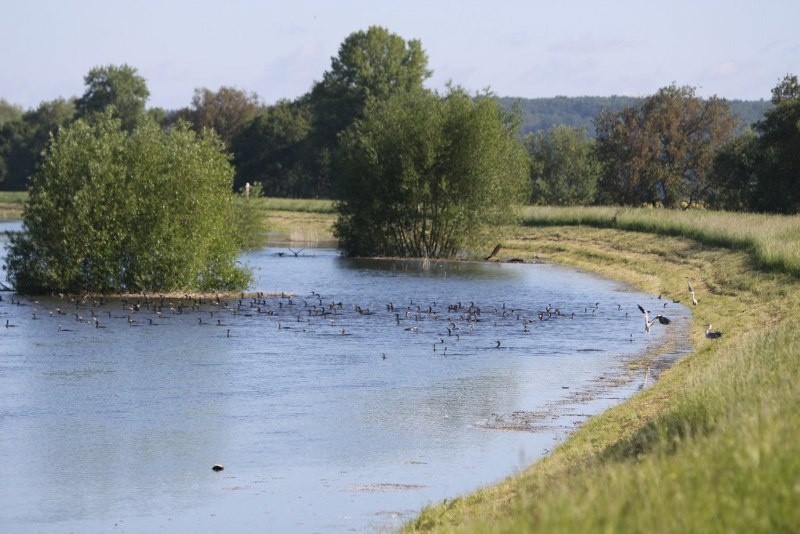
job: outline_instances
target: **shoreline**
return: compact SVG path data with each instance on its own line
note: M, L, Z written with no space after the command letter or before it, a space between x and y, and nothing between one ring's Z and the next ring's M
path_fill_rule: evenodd
M692 349L671 362L652 385L589 419L551 452L517 475L451 500L426 507L403 531L545 531L650 530L685 531L720 524L716 495L737 490L712 484L721 474L696 475L700 472L737 473L716 445L702 445L703 440L714 440L717 432L740 434L752 419L741 420L741 414L758 404L729 398L742 386L727 385L749 380L758 367L751 360L754 340L787 337L784 318L800 305L796 290L797 282L790 274L759 271L748 252L709 246L688 238L577 225L516 227L504 253L515 256L535 257L629 283L641 291L681 301L691 309L686 343ZM779 381L792 383L770 357L764 371ZM712 321L727 333L719 340L706 340L705 327ZM760 500L760 513L772 518L798 515L794 510L779 513L765 511L773 502ZM733 508L725 517L734 523L754 527ZM688 279L698 292L699 305L692 308L687 289ZM686 485L685 478L668 475L678 468L692 474L693 484ZM750 446L748 438L731 439L730 448ZM742 322L743 317L764 314L765 320ZM766 390L753 385L756 398L762 399ZM787 414L778 418L780 427L793 418ZM712 415L721 421L714 424L703 421ZM634 510L616 504L637 502ZM694 495L690 503L674 495ZM646 483L661 478L659 486ZM785 436L775 443L787 444ZM798 524L782 518L783 524ZM786 472L782 464L775 471Z

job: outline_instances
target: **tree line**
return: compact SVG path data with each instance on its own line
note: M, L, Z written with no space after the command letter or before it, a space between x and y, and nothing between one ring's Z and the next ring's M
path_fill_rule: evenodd
M789 188L784 195L796 135L791 123L797 98L784 88L797 78L789 75L774 89L782 94L767 104L697 98L692 87L667 86L649 97L565 98L523 100L497 99L504 108L520 115L519 137L530 155L530 202L541 204L583 204L587 203L693 205L742 210L795 212L799 201ZM85 77L86 91L80 98L52 100L26 112L0 100L0 189L26 190L50 138L60 127L113 106L118 119L129 132L146 116L166 129L185 122L198 133L207 128L215 131L233 157L235 189L241 189L246 183L259 184L267 196L337 199L341 193L332 179L333 160L341 133L362 117L367 101L384 100L395 91L417 86L430 76L426 55L419 40L406 41L382 28L374 27L347 37L330 67L307 94L266 106L257 95L233 87L197 88L189 106L174 111L145 107L150 94L145 81L133 67L111 65L92 69ZM744 121L762 111L761 119L746 125Z
M423 87L431 74L422 45L376 26L348 35L320 81L303 97L263 107L257 96L233 88L197 89L190 107L172 112L145 108L149 93L144 79L130 65L95 67L85 77L86 90L79 99L51 101L17 117L6 108L0 116L12 116L2 126L3 176L33 175L24 218L25 233L13 237L6 267L18 290L164 291L179 288L243 288L249 274L236 265L236 253L248 244L242 231L254 211L247 194L335 198L338 217L333 229L345 254L363 256L453 257L512 220L525 202L561 205L594 203L678 207L697 206L796 213L799 205L800 90L796 76L788 75L773 89L772 106L752 129L737 135L737 121L725 99L699 99L693 87L670 85L632 105L602 110L594 119L595 137L581 127L562 126L522 136L520 112L510 111L490 92L472 94L452 83L443 93Z

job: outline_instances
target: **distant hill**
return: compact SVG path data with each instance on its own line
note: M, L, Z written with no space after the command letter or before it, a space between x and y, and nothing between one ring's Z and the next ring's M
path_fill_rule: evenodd
M522 127L523 134L545 130L557 125L564 125L576 127L584 127L592 138L595 134L593 119L604 109L617 111L623 108L638 105L644 99L639 97L614 96L606 97L572 97L558 96L551 98L542 98L530 99L506 97L499 98L500 104L509 109L515 104L521 109L523 122ZM729 102L735 116L741 121L741 129L762 119L765 112L772 106L771 102L762 100L752 101L733 100Z

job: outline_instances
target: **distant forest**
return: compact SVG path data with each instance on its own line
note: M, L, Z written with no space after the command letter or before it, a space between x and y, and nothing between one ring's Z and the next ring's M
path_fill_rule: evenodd
M604 109L615 112L626 107L634 107L639 105L646 99L642 97L612 96L606 97L592 96L574 97L559 96L550 98L539 98L531 99L508 97L499 98L501 105L508 110L517 105L522 115L522 134L534 133L548 130L555 126L562 125L585 128L590 138L595 138L595 126L593 121ZM774 105L768 100L749 101L737 100L728 100L732 113L740 122L737 132L741 132L756 122L764 118L764 113Z

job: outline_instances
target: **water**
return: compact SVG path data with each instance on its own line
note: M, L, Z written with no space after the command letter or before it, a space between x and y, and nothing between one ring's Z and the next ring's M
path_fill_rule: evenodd
M284 293L288 296L195 303L189 299L166 299L158 316L152 302L79 303L61 298L11 301L12 294L4 293L0 309L0 519L5 532L190 531L379 531L399 526L423 506L493 483L529 465L560 441L580 422L637 391L644 373L614 388L605 385L625 375L625 363L667 336L685 336L689 310L614 282L558 266L481 263L433 263L425 268L417 261L350 260L326 249L305 250L299 258L270 247L242 258L255 271L254 291ZM649 337L644 332L638 303L673 318L671 326L655 325ZM224 472L211 471L214 463L225 464Z

